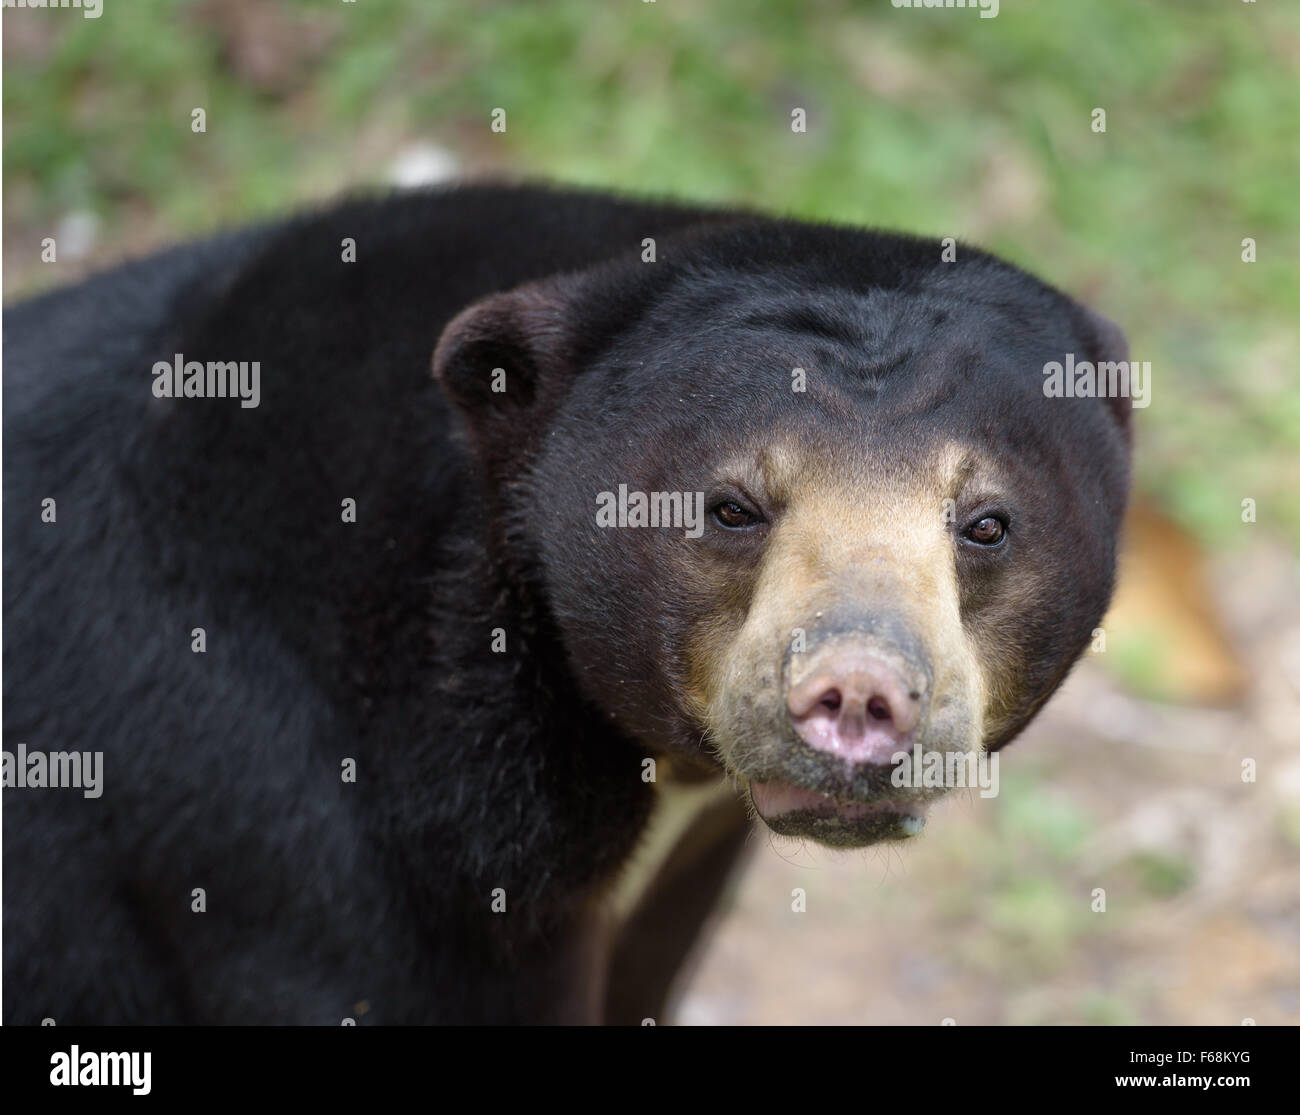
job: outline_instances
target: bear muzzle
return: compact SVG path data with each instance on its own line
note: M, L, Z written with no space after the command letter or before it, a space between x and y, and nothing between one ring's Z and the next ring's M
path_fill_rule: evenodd
M920 636L900 615L879 611L869 615L838 616L834 630L812 634L812 646L788 654L782 671L787 741L749 778L750 798L757 814L778 834L807 837L832 846L858 846L916 836L924 827L927 805L945 788L899 785L894 777L900 755L912 756L915 749L969 752L972 738L952 694L939 696L939 715L931 716L935 687L934 672Z

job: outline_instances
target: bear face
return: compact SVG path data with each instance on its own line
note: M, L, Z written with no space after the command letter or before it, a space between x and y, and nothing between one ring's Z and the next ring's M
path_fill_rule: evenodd
M1048 398L1043 389L1044 365L1065 359L1125 360L1123 338L1114 327L1016 269L974 251L945 266L937 243L780 222L748 222L683 237L653 266L629 259L496 295L465 310L444 330L434 372L464 414L505 547L550 612L584 693L621 731L650 750L719 765L747 788L756 811L775 831L850 846L916 834L938 788L893 785L898 754L972 755L1003 746L1027 724L1079 655L1109 603L1128 479L1128 399Z

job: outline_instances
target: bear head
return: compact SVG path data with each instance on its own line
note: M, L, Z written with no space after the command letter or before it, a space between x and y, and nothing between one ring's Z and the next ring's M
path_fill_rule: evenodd
M934 755L966 761L1001 747L1022 730L1079 657L1109 604L1130 468L1130 399L1045 392L1045 368L1064 361L1126 362L1125 339L1109 322L1016 268L970 248L944 263L939 242L757 218L667 237L653 263L635 255L493 295L465 309L445 328L434 357L435 374L461 413L501 535L532 570L581 690L621 731L653 753L718 765L732 775L772 830L848 847L915 834L940 786L897 777L900 765Z

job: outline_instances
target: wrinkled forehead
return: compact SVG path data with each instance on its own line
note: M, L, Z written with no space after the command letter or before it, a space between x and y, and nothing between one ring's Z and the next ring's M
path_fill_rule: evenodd
M638 441L638 453L653 445L661 456L753 471L772 492L787 492L815 480L823 490L844 483L861 492L906 486L956 498L961 483L988 482L991 473L1031 475L1037 470L1061 471L1063 460L1077 458L1105 423L1094 400L1044 398L1042 366L1070 345L1070 329L1048 313L1018 316L1010 300L997 307L927 291L804 289L764 279L721 293L713 287L680 292L646 317L611 361L614 372L590 403L608 422L631 418L646 436Z
M1018 445L1034 424L1024 405L989 388L978 390L970 378L954 378L939 358L893 369L887 377L865 375L836 356L792 352L784 338L771 345L751 335L705 363L671 360L669 370L623 397L636 412L637 437L627 452L648 462L686 462L733 481L767 503L779 508L801 491L851 489L861 496L906 488L957 499L970 484L995 483L1021 471L1018 459L1032 460L1051 440L1037 439L1037 446ZM1018 425L1008 423L1010 413L1018 413Z
M946 419L975 395L1021 398L1041 384L1040 364L1055 353L1064 336L1039 322L1032 328L1000 305L996 309L923 290L850 292L841 288L800 288L767 276L719 293L717 282L679 291L652 310L626 337L614 360L622 391L658 406L669 396L692 403L699 414L724 419L741 404L757 417L806 419L836 417L849 421L891 421L912 415Z
M918 353L956 349L971 352L989 349L1009 335L1025 338L1031 321L1044 324L1056 317L1057 305L1036 300L1027 304L1002 274L995 275L976 290L954 287L943 273L917 276L906 288L872 286L861 290L811 279L805 270L776 269L766 274L724 272L680 282L652 307L641 323L656 336L689 343L703 354L762 350L776 357L802 357L805 362L830 364L867 380L880 377Z

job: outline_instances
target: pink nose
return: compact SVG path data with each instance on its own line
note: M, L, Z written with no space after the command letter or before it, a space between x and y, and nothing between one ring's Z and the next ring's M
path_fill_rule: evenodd
M893 754L906 746L923 713L924 684L907 681L899 669L866 648L856 644L829 646L817 654L788 692L787 701L791 721L801 738L815 750L839 755L852 762L887 764Z

